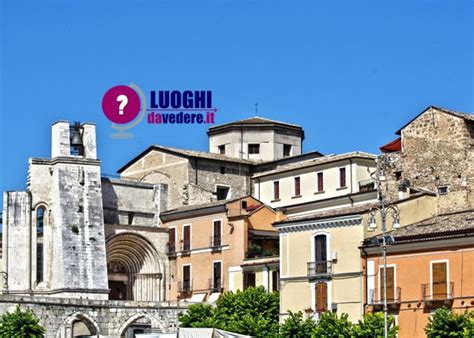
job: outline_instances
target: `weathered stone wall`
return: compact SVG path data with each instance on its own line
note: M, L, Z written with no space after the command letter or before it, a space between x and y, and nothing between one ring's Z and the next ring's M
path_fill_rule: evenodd
M186 306L175 302L149 302L90 300L19 296L5 295L0 295L0 314L13 311L18 304L22 310L31 309L40 320L40 324L47 330L46 337L68 337L73 337L73 322L80 321L84 323L94 335L114 337L121 337L125 335L127 328L143 319L151 324L151 329L155 332L175 332L179 324L177 319L178 314L186 310Z
M390 169L388 173L387 194L391 197L398 197L399 185L404 180L408 180L412 188L419 188L431 191L438 194L438 213L444 213L468 209L474 206L473 184L474 180L474 130L473 123L431 107L402 130L402 152L384 155L390 160ZM448 186L448 194L439 194L439 187ZM400 172L397 181L395 172Z

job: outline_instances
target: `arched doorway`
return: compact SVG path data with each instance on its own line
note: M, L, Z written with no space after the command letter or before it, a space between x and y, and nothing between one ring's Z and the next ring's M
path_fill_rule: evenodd
M56 334L56 338L72 338L87 337L101 335L102 333L98 324L94 319L87 314L83 313L74 313L65 319L60 326Z
M161 301L164 297L164 291L163 264L157 251L151 243L143 237L137 234L129 233L121 233L111 237L107 242L106 248L107 258L108 277L110 292L109 299L114 300Z

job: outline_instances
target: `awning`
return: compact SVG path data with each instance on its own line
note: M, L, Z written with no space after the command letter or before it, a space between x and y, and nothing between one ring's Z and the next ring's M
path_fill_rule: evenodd
M379 148L383 153L388 153L392 152L401 151L401 139L400 137L386 144Z
M210 295L208 299L208 303L215 303L218 299L220 297L221 293L217 292L215 292Z
M193 294L192 297L187 299L186 301L196 303L203 302L204 299L207 294L208 293L196 293L198 294Z

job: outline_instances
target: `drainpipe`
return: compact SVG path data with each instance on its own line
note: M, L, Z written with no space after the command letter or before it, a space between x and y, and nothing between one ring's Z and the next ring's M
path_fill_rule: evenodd
M368 255L364 248L362 246L361 250L363 254L365 262L366 271L365 272L365 277L363 272L362 274L361 285L361 289L364 295L365 295L364 298L362 306L362 315L364 315L366 306L367 306L367 296L368 298L367 291L367 286L364 291L363 285L364 286L363 280L365 278L367 285L367 265Z

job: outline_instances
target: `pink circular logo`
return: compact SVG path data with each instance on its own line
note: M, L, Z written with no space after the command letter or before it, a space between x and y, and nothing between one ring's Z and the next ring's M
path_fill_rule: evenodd
M105 115L111 122L118 124L125 124L130 122L136 118L140 110L140 99L137 93L130 87L122 85L111 87L104 95L102 102L102 108Z

